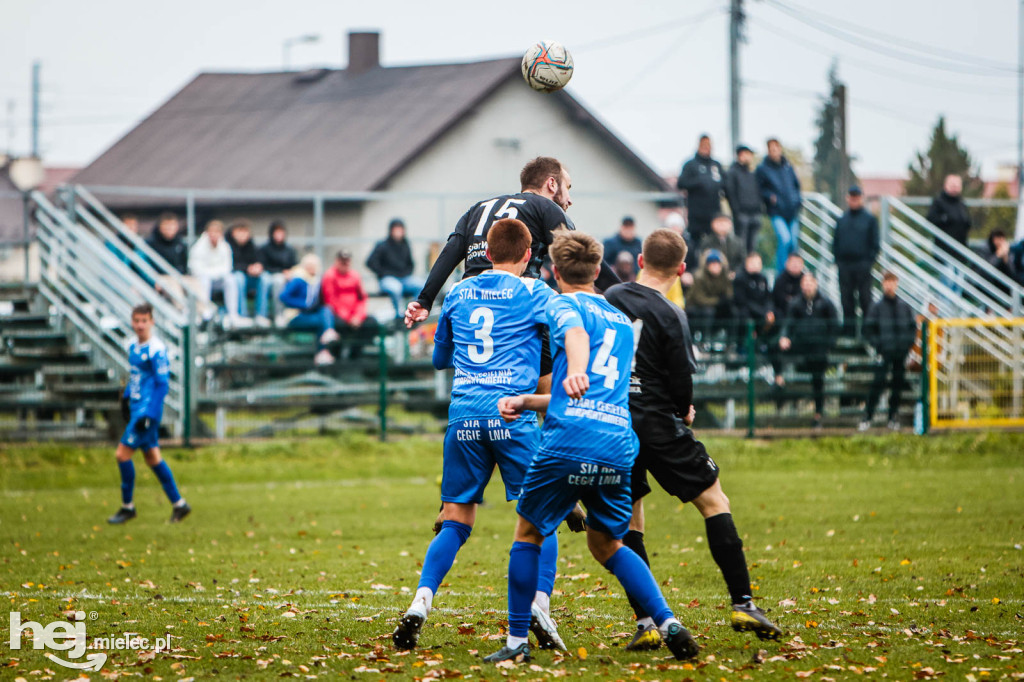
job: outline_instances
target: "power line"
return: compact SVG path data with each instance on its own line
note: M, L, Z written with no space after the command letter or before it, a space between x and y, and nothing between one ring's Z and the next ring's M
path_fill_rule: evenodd
M572 51L577 53L600 49L607 47L619 45L624 42L629 42L645 38L660 33L669 32L681 27L700 23L717 14L725 14L727 10L721 6L719 1L715 0L704 10L698 13L667 22L663 22L643 28L612 36L603 38L581 45L575 46Z

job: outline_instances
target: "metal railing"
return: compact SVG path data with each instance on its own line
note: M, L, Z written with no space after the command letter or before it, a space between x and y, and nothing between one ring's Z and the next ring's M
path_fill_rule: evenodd
M170 365L169 389L166 401L165 422L172 425L176 434L181 435L188 410L189 390L190 328L188 310L195 310L195 302L187 294L182 301L166 300L146 279L151 275L155 281L157 273L152 264L125 247L115 232L92 217L68 207L59 208L37 191L33 196L40 260L39 291L98 355L95 359L125 374L129 370L125 345L132 334L130 326L131 309L143 301L153 306L155 333L167 346Z

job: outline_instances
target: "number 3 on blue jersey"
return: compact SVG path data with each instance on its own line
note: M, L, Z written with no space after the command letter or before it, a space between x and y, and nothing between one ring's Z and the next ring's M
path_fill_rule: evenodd
M616 330L611 328L605 329L603 340L594 358L591 368L591 372L596 375L604 377L604 387L608 389L612 389L619 377L618 364L618 358L611 355L616 336Z
M482 322L482 327L474 332L474 336L481 341L481 349L474 345L468 347L468 354L471 361L480 364L486 363L492 357L494 350L494 341L490 335L494 324L494 315L492 309L485 307L481 307L473 310L469 318L470 324L476 324Z

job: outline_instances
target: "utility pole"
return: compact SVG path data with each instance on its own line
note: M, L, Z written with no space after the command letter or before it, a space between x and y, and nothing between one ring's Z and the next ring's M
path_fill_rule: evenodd
M32 65L31 119L31 156L35 158L40 158L39 136L40 126L40 103L41 81L41 61L35 60Z
M852 183L850 175L850 165L847 146L847 101L845 84L840 83L835 86L834 96L836 101L837 112L836 133L841 165L839 177L839 186L836 192L837 197L843 197Z
M745 22L745 16L743 8L743 0L730 0L730 22L729 26L730 52L730 123L731 141L733 149L741 143L741 127L740 114L741 86L739 56L740 43L744 41L743 30Z

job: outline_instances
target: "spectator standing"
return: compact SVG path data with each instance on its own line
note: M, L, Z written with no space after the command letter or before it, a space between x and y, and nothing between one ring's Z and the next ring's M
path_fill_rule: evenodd
M342 250L337 253L334 264L328 269L323 278L321 290L324 304L330 309L334 317L334 328L340 332L342 336L349 336L351 343L349 357L353 359L360 355L364 345L371 340L378 327L376 319L367 315L367 302L368 298L359 273L351 268L352 254L346 250Z
M413 275L414 263L406 234L405 222L399 218L395 218L390 221L388 238L377 243L365 264L378 278L381 291L388 295L394 305L396 316L403 316L402 296L416 296L423 287L423 279Z
M758 179L752 166L753 152L747 145L741 145L736 148L736 159L725 174L724 191L732 213L735 233L744 244L747 253L756 251L757 239L762 223L762 199Z
M207 224L205 229L191 248L188 255L188 268L191 275L196 279L198 286L197 291L201 301L206 304L210 304L213 292L217 290L222 292L227 313L224 323L225 328L237 326L240 321L237 283L233 276L232 249L224 238L224 224L218 220L212 220ZM214 308L210 305L204 313L206 319L212 317Z
M702 256L703 263L694 277L694 283L687 294L686 307L687 315L694 321L695 335L702 347L707 348L710 344L715 333L731 325L733 316L732 304L733 294L733 284L728 274L728 265L721 253L713 248Z
M933 199L926 216L928 220L964 249L966 249L968 236L972 223L971 217L962 197L963 182L960 176L953 174L945 176L942 192ZM962 291L962 258L956 245L947 245L943 240L935 240L939 251L938 255L946 260L946 271L942 276L942 281L955 292Z
M614 267L620 254L627 251L632 257L632 262L635 263L642 250L642 241L637 235L637 231L634 219L630 216L625 216L622 220L617 234L603 241L604 251L604 260L610 266Z
M233 274L238 292L238 314L245 318L249 317L247 297L250 292L254 293L255 323L261 327L270 327L268 315L268 302L271 286L271 277L260 261L258 251L252 239L251 222L243 219L234 222L230 227L227 239L232 251L233 267Z
M848 191L847 200L848 208L837 221L832 244L833 257L838 269L844 333L852 335L856 333L857 306L859 302L861 315L865 317L872 304L872 284L871 271L876 261L880 248L879 224L875 216L865 208L862 190L857 186L851 186Z
M271 281L271 297L277 301L293 270L299 262L295 251L287 242L287 228L285 223L279 219L270 223L268 231L268 241L258 248L258 259L266 273L270 275Z
M833 303L820 293L816 276L806 271L801 279L801 295L790 303L783 325L779 345L781 351L790 353L798 359L798 369L811 375L814 416L812 424L815 428L821 428L824 405L824 375L828 365L828 352L832 347L839 330L838 313Z
M285 309L282 315L289 329L314 331L317 335L318 351L314 358L315 365L331 365L336 359L327 347L339 339L339 335L334 329L334 317L330 308L324 304L321 295L321 260L314 254L306 254L292 272L279 298Z
M897 297L898 278L893 272L886 272L882 279L883 297L873 305L865 319L865 335L879 356L866 406L865 419L858 425L861 432L869 429L882 391L888 387L889 395L888 424L890 429L898 431L900 427L899 418L899 405L904 384L905 366L907 356L916 339L917 325L914 314L909 305ZM891 383L886 387L886 379L891 374Z
M672 212L665 217L664 226L683 237L687 247L687 252L684 262L684 270L681 276L677 278L665 295L668 300L682 309L685 307L684 287L689 288L693 282L693 273L688 271L691 266L686 263L692 263L693 256L696 252L688 239L688 235L685 230L685 220L682 214L677 212Z
M789 254L799 250L799 215L802 199L799 181L792 166L783 154L781 143L773 138L767 141L768 155L757 168L756 174L764 203L777 239L776 248L776 273L781 271Z
M719 251L724 257L728 272L731 276L735 275L736 271L742 268L747 252L742 243L733 232L733 223L729 216L719 213L711 222L711 232L704 237L700 243L700 250L701 254L713 249Z
M721 195L723 178L722 165L711 157L712 149L711 140L708 135L702 135L699 140L698 148L695 156L684 164L677 182L677 188L686 193L687 219L690 232L695 242L699 244L705 235L710 234L712 218L721 212Z
M772 295L767 280L762 271L763 265L760 254L755 251L747 254L742 268L735 278L733 284L734 295L733 306L737 321L745 327L737 330L739 339L745 338L746 322L753 322L755 337L760 340L765 338L775 323L776 319L772 304Z

